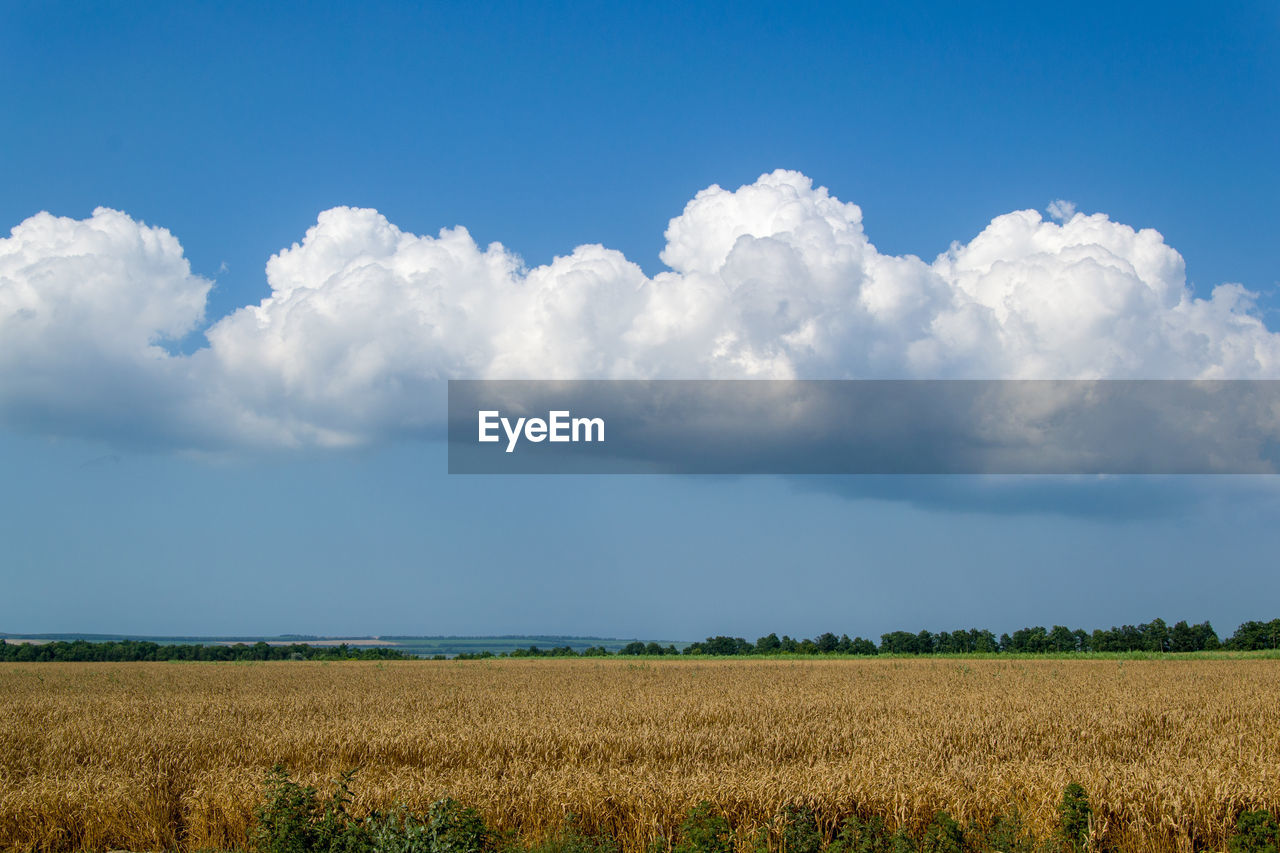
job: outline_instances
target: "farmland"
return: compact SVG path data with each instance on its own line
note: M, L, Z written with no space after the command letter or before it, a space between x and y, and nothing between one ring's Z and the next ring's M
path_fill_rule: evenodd
M8 849L243 849L265 776L279 762L301 781L323 787L342 772L357 767L354 812L402 803L419 810L446 794L478 809L490 825L529 840L547 837L574 814L579 825L608 833L633 852L670 838L691 805L707 800L741 838L751 837L790 804L809 807L827 834L847 815L881 816L890 826L918 831L942 808L962 823L984 824L1015 807L1033 832L1048 836L1058 818L1053 808L1068 782L1082 783L1093 804L1095 841L1126 850L1175 851L1223 848L1241 809L1280 810L1280 661L1254 658L1212 660L1180 656L1161 660L912 658L752 660L622 659L215 664L160 663L0 665L0 847Z

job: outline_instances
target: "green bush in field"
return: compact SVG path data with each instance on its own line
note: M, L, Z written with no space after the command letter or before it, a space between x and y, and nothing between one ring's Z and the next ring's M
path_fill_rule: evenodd
M812 810L802 806L790 806L783 812L782 846L783 853L820 853L824 846L824 840Z
M377 853L432 853L431 838L427 823L419 816L402 807L398 807L390 811L372 814L364 823L371 841L373 851Z
M887 831L881 818L873 816L864 821L855 815L846 819L841 826L836 838L828 849L829 853L890 853L892 846L891 834Z
M363 828L369 840L369 853L478 853L490 846L491 836L480 815L473 809L464 807L452 799L445 798L437 801L430 806L426 815L415 814L401 806L386 812L376 812L364 820ZM358 853L353 849L343 853Z
M254 848L262 853L307 853L315 849L315 824L321 811L316 790L309 786L304 787L290 780L282 765L275 765L266 782L267 792L266 799L256 810L257 825L252 839Z
M722 816L714 813L710 804L704 801L693 807L681 824L679 843L673 847L673 853L733 853L733 837L727 820Z
M889 839L889 847L890 853L918 853L918 848L915 842L904 828L900 827Z
M475 809L465 806L450 798L445 798L432 803L426 816L426 831L430 841L429 853L477 853L485 848L490 836L482 817Z
M354 770L342 774L327 797L289 778L287 771L278 764L266 778L264 798L255 811L257 821L250 838L255 853L620 853L621 843L611 835L582 832L572 818L559 833L532 846L521 845L513 832L500 836L489 830L479 812L452 799L438 799L423 813L412 812L402 806L356 819L349 811ZM997 817L989 826L970 823L966 830L945 811L938 811L922 835L912 837L903 827L890 834L882 817L849 816L840 826L833 841L827 843L814 811L804 806L788 806L773 825L773 832L781 832L778 853L1083 853L1092 849L1092 810L1085 789L1074 782L1066 787L1057 806L1059 825L1056 835L1038 842L1026 830L1016 807ZM705 801L691 808L682 822L671 853L735 853L735 837L728 820ZM1280 853L1280 824L1271 812L1259 810L1242 812L1227 846L1231 853ZM767 853L771 829L763 826L753 842L737 848L740 853ZM651 853L664 853L668 840L658 840L651 846Z
M996 853L1034 853L1036 846L1034 840L1026 833L1020 813L1015 808L998 816L985 834L984 849Z
M955 820L945 811L938 811L926 830L920 848L920 853L965 853L965 839L963 830Z
M1238 818L1236 832L1229 840L1228 847L1230 853L1280 853L1280 825L1270 813L1261 810L1243 812Z
M283 767L278 764L267 778L265 799L256 810L257 824L252 836L253 848L260 853L479 853L489 845L491 837L479 813L448 798L433 803L425 815L414 814L401 807L357 820L348 812L354 770L341 774L330 797L322 799L315 788L292 781ZM578 850L573 853L604 853L600 851Z
M1085 849L1089 839L1091 819L1091 807L1086 793L1082 786L1077 783L1070 783L1065 789L1058 806L1060 834L1062 839L1069 845L1072 850L1079 851Z
M253 838L254 848L262 853L372 853L373 849L368 833L364 826L350 818L346 808L351 799L350 786L354 771L345 772L336 782L334 792L323 802L314 787L301 785L291 780L283 767L276 764L267 780L267 797L255 812L258 823Z

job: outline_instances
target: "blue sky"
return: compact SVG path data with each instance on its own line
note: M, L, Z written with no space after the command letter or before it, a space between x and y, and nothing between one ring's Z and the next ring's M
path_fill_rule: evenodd
M772 479L449 478L417 381L514 369L731 375L730 367L821 377L887 371L913 375L1280 375L1275 353L1280 127L1280 11L1260 1L1216 8L1195 4L1010 4L613 6L217 4L6 4L0 11L0 234L41 212L87 222L99 205L120 211L114 244L59 242L33 226L9 238L10 266L0 265L0 566L11 594L0 599L0 630L165 633L575 633L694 639L709 634L817 633L1062 623L1091 627L1152 619L1211 619L1220 630L1280 612L1272 485L1243 478L997 486L977 481L809 484ZM363 258L385 233L433 236L460 224L475 242L450 251L537 268L590 243L618 252L575 253L545 281L598 280L559 322L527 327L522 278L444 283L439 312L479 293L464 330L421 352L390 319L422 307L400 278L366 282L319 250L329 237ZM609 315L616 293L764 277L796 303L827 287L830 267L863 289L812 297L822 357L790 351L742 300L707 308L707 329L729 329L742 344L729 367L708 355L706 331L663 346L634 344L634 318L671 323L678 302ZM795 242L783 265L780 242L740 222L785 219L795 208L859 257L855 274ZM343 285L345 326L297 327L307 303L287 309L282 280ZM946 287L996 304L993 350L940 333L904 341L963 316ZM843 313L869 283L931 300L925 320ZM1023 319L1042 309L1088 318L1117 292L1116 308L1077 337L1055 328L1016 340L1002 305ZM1021 226L1002 216L1062 199L1088 216ZM368 342L373 366L340 389L316 384ZM130 248L147 227L165 227L180 245L158 260ZM321 212L341 206L377 209L381 221L337 214L304 245ZM717 242L721 225L758 240L733 260ZM1225 282L1257 294L1254 308L1227 306ZM219 322L276 294L256 322ZM418 262L403 247L379 263L393 271ZM725 189L695 210L685 206L713 183ZM1137 247L1121 226L1160 232ZM663 234L685 210L679 248ZM961 247L947 270L934 263L955 241ZM268 258L301 243L269 277ZM171 359L139 354L156 342Z

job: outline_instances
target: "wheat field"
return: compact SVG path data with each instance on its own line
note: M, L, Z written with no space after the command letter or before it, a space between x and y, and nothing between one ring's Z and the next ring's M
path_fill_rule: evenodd
M812 807L828 832L847 814L880 815L895 826L921 827L941 808L959 820L983 822L1014 806L1038 835L1052 831L1060 792L1071 780L1083 784L1094 804L1094 839L1129 851L1222 850L1240 808L1280 809L1280 660L523 660L463 662L194 664L9 664L0 666L0 848L24 850L243 848L267 771L279 761L299 780L324 787L342 771L355 768L356 811L402 803L418 809L447 794L478 808L492 825L533 841L554 832L571 813L581 825L615 834L631 852L671 834L691 804L707 799L746 837L792 803Z

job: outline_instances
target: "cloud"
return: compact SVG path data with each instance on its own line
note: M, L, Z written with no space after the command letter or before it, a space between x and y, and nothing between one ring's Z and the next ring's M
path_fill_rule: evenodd
M776 171L732 192L713 185L697 194L666 229L665 271L651 278L619 252L589 244L534 269L497 242L481 248L461 226L429 237L403 232L374 210L339 207L324 211L300 241L267 261L268 297L205 326L206 346L186 355L173 355L162 345L201 328L209 281L192 275L178 243L170 233L103 208L83 222L41 214L23 222L0 245L0 418L33 430L198 449L359 445L441 428L444 378L1266 378L1280 375L1280 336L1265 328L1244 288L1226 283L1199 300L1187 288L1182 258L1154 229L1134 230L1101 214L1071 214L1066 202L1049 206L1056 223L1029 209L999 216L968 243L954 243L933 260L881 254L864 233L861 211L795 171Z
M152 421L166 426L181 418L186 396L183 386L187 366L162 346L183 337L203 324L206 298L212 282L192 275L178 240L165 229L146 226L121 212L99 208L86 220L74 220L42 213L25 220L0 242L0 418L43 432L124 438Z
M1076 213L1076 207L1075 203L1067 200L1059 199L1050 202L1046 209L1051 219L1061 223L1072 219Z

